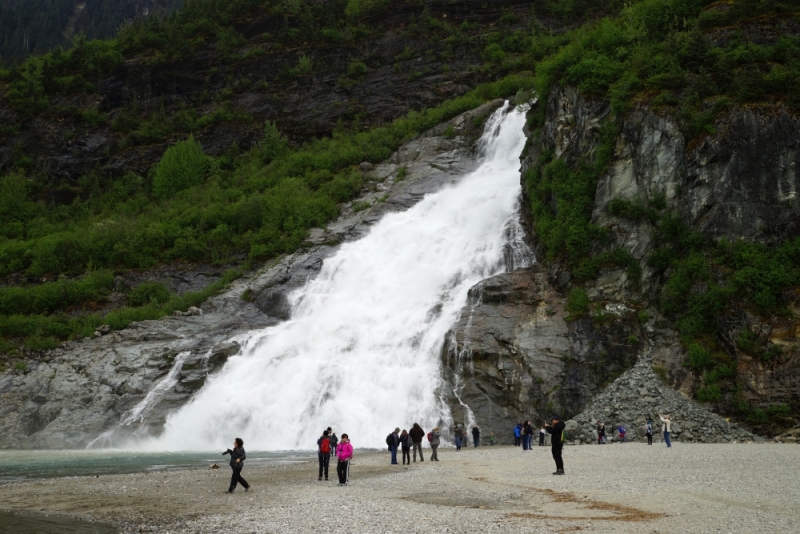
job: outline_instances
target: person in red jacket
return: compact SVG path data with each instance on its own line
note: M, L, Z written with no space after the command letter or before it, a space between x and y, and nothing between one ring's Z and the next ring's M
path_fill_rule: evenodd
M340 486L346 486L349 480L349 466L353 453L353 448L350 442L348 434L342 434L341 440L337 446L336 451L337 459L338 457L337 471Z

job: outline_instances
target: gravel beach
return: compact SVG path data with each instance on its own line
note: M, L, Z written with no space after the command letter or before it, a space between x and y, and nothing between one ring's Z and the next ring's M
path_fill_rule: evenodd
M339 487L335 480L335 461L331 462L331 482L317 482L316 464L244 468L243 474L253 486L249 492L226 493L230 469L211 470L206 465L193 470L93 477L76 477L27 481L0 486L0 510L64 514L114 524L124 533L153 532L177 533L364 532L625 532L742 532L749 531L800 532L800 446L773 444L676 444L669 451L662 445L626 444L565 447L566 476L553 476L554 465L547 447L526 452L514 447L485 447L463 450L441 449L439 462L414 463L410 466L389 466L388 453L356 453L348 487Z

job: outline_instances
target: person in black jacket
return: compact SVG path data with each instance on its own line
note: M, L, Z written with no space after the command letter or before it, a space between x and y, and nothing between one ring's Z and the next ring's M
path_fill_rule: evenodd
M414 423L411 430L409 431L409 435L412 440L412 446L413 456L414 462L416 462L417 452L419 453L421 463L424 462L424 459L422 451L422 440L425 436L424 430L416 423Z
M545 426L546 431L551 434L551 446L552 454L556 464L557 471L552 474L557 475L564 475L564 469L562 455L564 436L565 423L559 420L558 416L553 416L551 419L551 423Z
M530 420L526 420L523 426L523 450L531 450L532 439L533 433L533 428Z
M234 450L228 449L222 453L224 455L231 454L230 464L232 472L231 482L227 493L233 493L238 483L241 483L247 493L250 486L245 479L242 478L241 473L246 456L243 446L243 439L236 437L234 443Z
M472 430L474 448L476 448L479 446L480 438L480 430L476 424L474 424Z

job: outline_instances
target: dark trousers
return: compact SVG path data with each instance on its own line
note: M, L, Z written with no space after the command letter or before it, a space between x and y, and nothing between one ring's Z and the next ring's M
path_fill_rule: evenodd
M345 461L339 460L337 464L337 473L339 480L339 484L346 484L349 479L349 461Z
M478 437L473 437L474 447L475 448L477 448L479 445L480 438Z
M551 448L553 457L555 461L558 470L563 470L564 468L563 461L562 457L563 443L554 444L554 443Z
M515 446L520 446L521 442L521 437L516 437L515 435Z
M249 488L249 485L245 479L241 475L242 467L232 467L232 475L230 484L228 492L233 492L239 482L245 489Z
M664 438L664 440L668 448L670 448L671 447L670 432L665 431L663 432Z
M323 474L326 480L328 479L329 473L330 454L324 454L318 451L319 467L319 478L322 478Z
M531 448L532 436L531 434L527 434L523 436L523 449L526 450L530 450Z
M397 454L397 446L391 445L390 444L389 449L391 453L391 464L397 464L396 458Z
M544 446L545 435L540 433L539 436L539 446Z
M411 464L410 448L404 447L402 449L402 462L405 466L406 463Z
M423 455L421 447L421 442L413 442L412 448L414 461L416 462L417 453L419 453L420 461L424 461Z
M653 441L653 437L652 434L647 434L647 437L648 445L652 445Z

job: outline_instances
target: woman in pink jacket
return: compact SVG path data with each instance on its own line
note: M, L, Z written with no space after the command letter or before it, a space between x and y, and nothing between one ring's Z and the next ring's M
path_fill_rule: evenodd
M353 453L353 448L347 434L342 434L341 439L336 448L336 454L338 459L337 470L340 486L346 486L349 479L349 463Z

